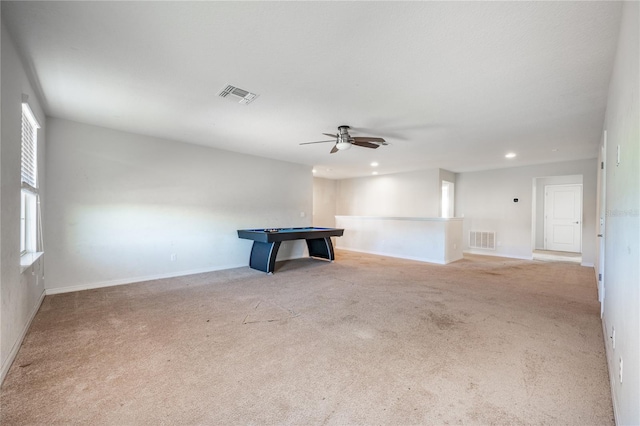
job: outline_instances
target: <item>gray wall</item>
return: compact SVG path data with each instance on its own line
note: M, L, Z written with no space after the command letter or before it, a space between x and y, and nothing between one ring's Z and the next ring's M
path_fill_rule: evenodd
M31 320L39 306L44 293L43 257L22 273L20 265L20 200L21 178L21 123L22 99L23 93L29 97L29 103L42 128L38 133L39 177L44 175L45 145L44 136L45 116L12 41L2 23L1 48L1 113L0 178L1 183L0 198L0 223L2 235L0 245L0 383L6 374L17 352ZM40 180L40 193L44 194L46 181Z
M48 123L47 194L48 210L45 222L45 240L47 244L47 292L66 291L248 265L252 241L238 239L236 229L247 228L310 226L312 218L312 178L311 167L112 130L64 120L51 118ZM305 244L298 241L282 244L278 259L303 256Z
M623 425L640 424L640 268L640 197L640 110L639 105L640 65L640 4L636 2L624 2L618 48L610 87L604 128L607 132L605 219L604 317L603 322L614 406L617 423ZM619 372L621 359L623 363L623 381L621 384ZM616 346L613 348L612 327L616 329ZM616 162L618 144L621 152L621 163Z
M566 162L477 172L461 173L457 175L456 196L456 215L464 215L464 224L463 239L465 243L465 250L469 250L467 238L469 231L496 231L497 245L495 252L476 251L482 253L529 259L532 253L533 205L533 188L534 178L569 175L583 175L583 264L593 266L595 257L597 159L571 162ZM519 198L518 204L513 202L513 198Z

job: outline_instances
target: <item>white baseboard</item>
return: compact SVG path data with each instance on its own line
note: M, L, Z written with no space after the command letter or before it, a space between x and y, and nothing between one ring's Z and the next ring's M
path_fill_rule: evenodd
M610 387L614 417L614 421L617 426L619 424L618 405L616 392L614 390L616 375L612 373L611 368L611 355L610 340L608 332L608 328L606 322L606 317L602 317L602 326L604 342L607 369L610 383Z
M344 247L336 247L337 250L342 250L354 252L364 253L382 256L411 260L444 265L446 262L442 260L436 259L423 258L408 256L400 256L396 254L384 253L386 252L368 251Z
M248 267L248 263L234 264L224 265L207 268L202 268L183 271L126 278L122 279L103 281L70 286L51 288L46 289L46 295L50 295L101 288L122 285L130 284L147 281L191 275L203 273L243 267ZM284 261L308 257L305 255L302 256L294 255L292 256L278 257L276 261Z
M0 370L0 385L2 384L12 365L17 355L19 350L35 316L37 313L44 299L47 292L43 291L40 296L39 300L35 305L30 315L28 320L22 330L18 338L14 343L9 354L9 355L3 364Z
M115 286L129 284L160 279L171 278L202 273L210 272L247 266L247 264L239 264L235 265L226 265L209 268L203 268L184 271L159 274L145 276L133 277L115 280L103 281L63 287L51 288L46 289L46 295L52 295L71 292Z
M470 250L465 250L464 252L465 254L482 255L508 258L524 260L533 260L533 256L519 256L502 253L490 252L491 251Z
M464 253L466 254L483 255L509 258L525 260L534 260L533 255L529 256L517 256L501 253L489 252L473 250L465 250ZM594 267L594 264L590 262L583 262L579 264L584 267Z

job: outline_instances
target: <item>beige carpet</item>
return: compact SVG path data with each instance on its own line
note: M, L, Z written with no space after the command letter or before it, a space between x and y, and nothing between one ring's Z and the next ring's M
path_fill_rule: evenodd
M342 424L390 425L495 424L601 425L614 424L593 269L569 263L550 263L475 256L444 266L339 251L336 263L305 259L281 263L273 276L245 268L46 297L1 390L0 424L183 425L191 424L242 425L294 424L299 425Z

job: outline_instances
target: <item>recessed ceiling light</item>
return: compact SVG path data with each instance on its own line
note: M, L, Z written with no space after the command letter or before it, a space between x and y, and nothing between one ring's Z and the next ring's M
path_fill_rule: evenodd
M376 171L372 172L372 175L378 175L378 173L379 172Z
M514 153L507 153L505 156L505 158L509 158L510 159L516 157L516 154Z
M371 165L371 167L376 167L380 164L377 162L373 162L369 165Z
M316 173L316 169L314 169L316 168L312 169L312 173Z

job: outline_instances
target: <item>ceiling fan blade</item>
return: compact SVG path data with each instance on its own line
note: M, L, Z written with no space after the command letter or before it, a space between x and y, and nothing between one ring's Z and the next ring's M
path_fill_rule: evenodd
M334 146L330 152L330 154L332 154L338 152L338 148L334 145Z
M322 133L323 135L336 138L336 139L339 137L337 136L339 135L335 134Z
M312 142L300 143L299 145L313 144L320 143L325 143L330 142L334 143L337 141L333 140L328 140L324 141L318 141Z
M386 142L385 139L377 137L356 137L352 138L356 141L365 142L375 142L384 143Z
M357 141L352 142L354 146L355 145L368 148L377 149L380 145L377 144L364 141Z

